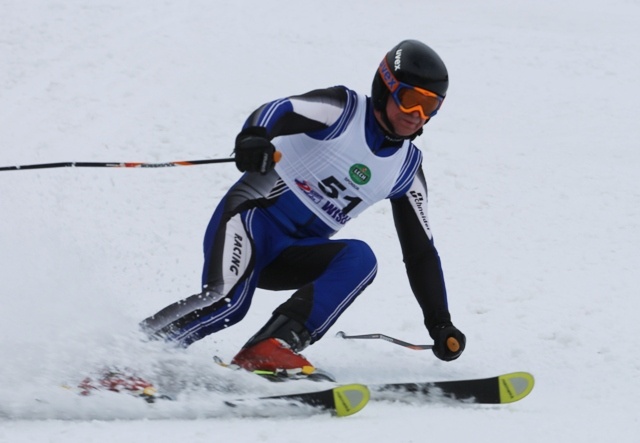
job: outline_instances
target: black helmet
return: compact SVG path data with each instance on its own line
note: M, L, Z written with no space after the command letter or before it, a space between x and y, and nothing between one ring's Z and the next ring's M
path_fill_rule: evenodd
M448 74L445 64L435 51L420 41L414 40L404 40L387 53L384 60L390 68L396 79L401 82L430 91L444 98L448 88ZM382 78L379 70L377 70L372 85L372 100L375 109L384 112L389 94L389 91Z

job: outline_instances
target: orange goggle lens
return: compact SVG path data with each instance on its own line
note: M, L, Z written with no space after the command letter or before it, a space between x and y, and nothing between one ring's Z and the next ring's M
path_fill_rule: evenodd
M444 98L430 91L404 83L399 81L392 72L385 57L379 65L379 74L390 92L395 102L401 110L406 113L419 112L422 118L426 120L435 115L443 102Z
M419 112L422 118L426 120L436 114L442 103L443 99L436 94L420 88L401 85L392 95L400 109L402 111L406 113Z

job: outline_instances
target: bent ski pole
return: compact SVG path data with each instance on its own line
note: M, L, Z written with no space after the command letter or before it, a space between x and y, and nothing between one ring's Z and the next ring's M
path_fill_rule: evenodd
M116 168L158 168L182 166L191 166L207 164L235 162L235 158L223 158L221 159L209 159L197 160L175 161L159 163L131 162L65 162L38 164L21 165L0 167L0 171L41 169L71 167L93 167ZM278 162L281 158L281 152L277 151L274 154L274 162Z
M434 345L422 345L412 344L380 333L357 335L347 335L344 331L339 331L335 336L345 339L381 339L392 343L398 345L411 349L416 350L423 350L432 349Z

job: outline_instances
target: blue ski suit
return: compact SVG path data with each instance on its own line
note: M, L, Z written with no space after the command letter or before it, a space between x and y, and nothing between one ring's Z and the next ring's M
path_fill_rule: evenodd
M295 290L292 296L275 310L274 314L282 314L304 325L314 342L321 338L344 311L373 280L377 270L377 261L370 247L358 239L331 239L339 229L365 209L384 198L389 199L410 285L421 309L428 329L450 320L441 262L434 244L427 214L427 185L421 166L422 154L411 141L391 138L375 120L371 99L341 85L273 101L258 108L249 117L243 127L264 127L271 141L282 154L282 160L266 174L246 173L234 184L219 203L206 230L204 241L204 261L201 292L168 306L141 323L146 331L185 346L240 321L248 311L256 288L272 290Z

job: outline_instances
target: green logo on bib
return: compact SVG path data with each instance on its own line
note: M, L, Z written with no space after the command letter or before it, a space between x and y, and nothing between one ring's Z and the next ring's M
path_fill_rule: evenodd
M350 169L349 174L351 179L355 183L359 185L363 185L369 182L371 178L371 170L366 166L362 164L354 164Z

